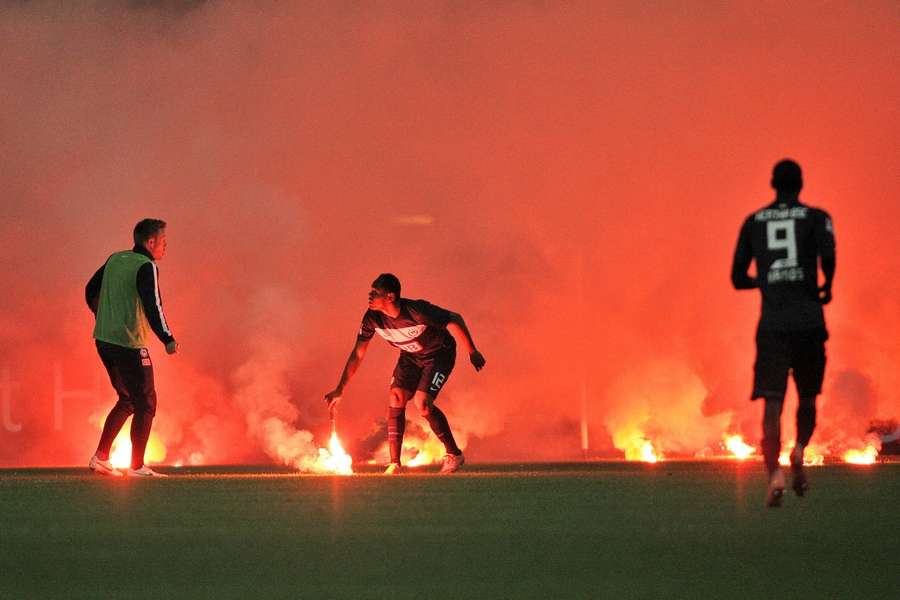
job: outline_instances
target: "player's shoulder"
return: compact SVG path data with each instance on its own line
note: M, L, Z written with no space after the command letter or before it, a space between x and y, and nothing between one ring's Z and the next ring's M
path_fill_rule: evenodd
M420 314L427 309L429 303L425 300L419 299L401 298L397 301L402 311L406 311L409 315L414 317Z
M811 216L818 219L827 220L831 221L831 216L829 212L821 207L809 205L802 205L807 208Z
M362 322L377 323L380 313L371 309L367 309L362 318Z
M808 218L816 228L823 228L827 231L833 234L834 228L831 215L824 209L820 207L804 204L802 205L808 212Z

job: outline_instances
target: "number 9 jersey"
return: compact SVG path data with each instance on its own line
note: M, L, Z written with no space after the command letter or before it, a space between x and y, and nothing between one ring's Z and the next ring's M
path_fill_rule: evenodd
M758 285L762 295L762 306L759 329L763 331L800 331L825 328L823 309L818 297L818 262L820 257L833 258L835 254L835 238L831 218L825 211L799 203L784 203L776 202L748 216L741 229L734 257L735 270L740 265L748 266L751 260L755 260Z

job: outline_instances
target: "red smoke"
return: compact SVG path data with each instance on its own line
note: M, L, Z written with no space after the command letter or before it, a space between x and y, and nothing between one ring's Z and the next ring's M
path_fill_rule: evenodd
M409 297L423 297L464 314L489 365L477 376L463 356L439 401L476 461L566 459L581 456L579 423L585 398L592 456L622 456L621 437L634 428L668 455L689 455L719 443L726 428L757 441L761 407L748 401L758 296L731 290L727 274L741 219L773 197L767 181L774 161L789 155L805 167L804 201L831 211L839 243L835 301L825 310L832 338L816 443L855 444L871 419L899 416L900 268L894 228L900 217L896 186L900 148L898 14L893 2L859 6L694 5L666 7L591 2L527 6L474 3L424 3L372 5L217 3L176 10L167 3L30 3L0 7L0 190L0 277L0 466L84 464L99 435L91 418L110 410L114 397L91 341L92 318L82 299L84 283L111 252L130 246L130 228L143 216L168 220L169 254L160 265L163 300L182 351L172 358L153 346L160 409L154 429L167 444L167 462L258 462L283 460L272 431L310 447L326 445L330 429L321 394L333 388L353 341L371 280L383 270L398 274ZM364 443L383 417L394 351L376 341L341 405L338 424L348 452L364 460Z

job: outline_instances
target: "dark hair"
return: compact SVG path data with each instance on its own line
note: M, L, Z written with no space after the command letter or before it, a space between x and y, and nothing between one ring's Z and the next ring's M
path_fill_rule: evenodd
M398 299L401 293L401 285L399 279L394 275L390 273L381 273L372 283L372 287L387 292L393 292Z
M778 191L791 192L799 192L803 186L802 171L798 163L790 159L783 159L774 166L772 175L771 186Z
M148 219L140 220L134 227L133 234L134 244L138 246L142 245L150 239L159 234L160 231L166 227L166 222L158 219Z

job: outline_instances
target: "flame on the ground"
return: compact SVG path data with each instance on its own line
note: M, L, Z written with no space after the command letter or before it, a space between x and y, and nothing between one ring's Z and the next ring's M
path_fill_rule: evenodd
M655 463L663 459L662 453L655 449L651 441L643 438L638 438L630 445L625 450L625 457L627 461L638 461L650 463Z
M130 428L126 425L119 433L113 443L110 454L110 460L116 469L126 469L130 467L131 463L131 458L132 444L130 438ZM165 460L167 453L165 445L156 433L151 431L144 456L144 460L145 464L158 464Z
M803 466L820 466L824 464L824 452L816 446L810 445L805 448L803 459ZM779 456L779 464L785 467L790 466L790 455L793 449L793 445L790 447L782 450L781 454Z
M854 464L875 464L878 454L878 449L869 443L864 450L850 449L845 452L843 456L844 462Z
M430 465L439 462L446 452L442 443L435 437L425 432L420 432L417 428L412 431L407 431L404 437L401 454L401 463L408 467L417 467ZM383 442L374 453L370 464L385 464L391 460L387 442ZM464 449L462 441L458 439L459 446Z
M341 444L336 432L333 431L328 445L328 449L322 448L318 448L319 456L316 462L316 470L320 472L328 472L343 475L349 475L353 474L352 465L352 457L346 453Z
M731 435L726 434L723 436L725 448L736 458L740 460L744 460L748 458L756 452L755 448L745 443L741 435L737 434Z
M414 437L404 440L403 449L403 454L414 454L412 457L406 460L406 465L410 467L414 467L432 464L440 460L444 453L444 446L437 440L430 437L423 440Z

